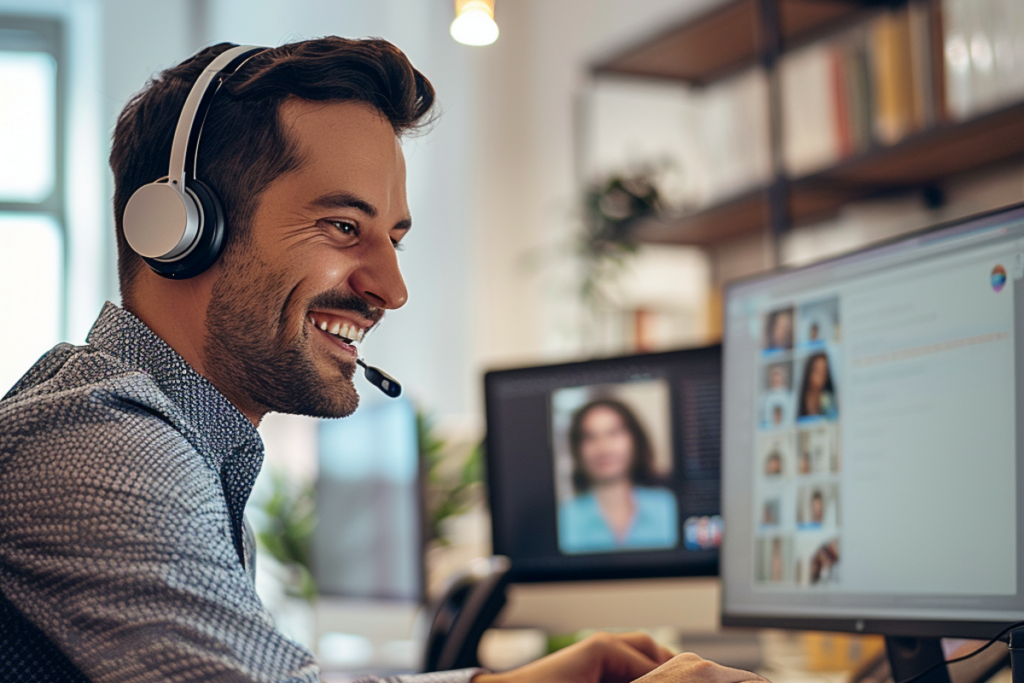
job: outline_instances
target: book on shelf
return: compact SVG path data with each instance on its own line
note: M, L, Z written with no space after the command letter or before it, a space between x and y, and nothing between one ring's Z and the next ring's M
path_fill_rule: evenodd
M882 12L864 24L856 26L829 40L816 43L786 55L780 64L783 122L783 156L787 172L793 176L807 175L874 146L894 144L910 134L933 125L939 115L936 96L933 48L934 17L929 0L913 0L899 9Z
M783 153L787 170L792 175L802 175L828 165L840 156L842 143L837 124L837 100L831 47L827 45L814 45L790 54L783 60L779 76L782 99Z
M693 154L704 163L693 167L701 169L703 190L696 204L706 204L740 194L747 190L765 183L771 174L770 133L768 113L768 84L764 73L759 69L753 69L693 93L695 105Z

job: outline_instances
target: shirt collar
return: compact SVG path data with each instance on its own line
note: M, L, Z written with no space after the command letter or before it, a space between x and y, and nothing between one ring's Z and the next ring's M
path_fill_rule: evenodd
M165 416L219 473L233 521L240 522L242 512L262 463L264 454L262 441L255 427L231 402L169 345L133 314L107 301L87 338L90 347L112 354L131 368L149 375L176 410Z

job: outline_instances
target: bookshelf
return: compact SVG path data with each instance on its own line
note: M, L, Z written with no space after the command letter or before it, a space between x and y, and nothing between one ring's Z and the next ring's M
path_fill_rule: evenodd
M768 72L773 103L769 110L774 175L761 186L685 215L661 218L638 225L635 234L641 242L709 246L759 234L778 235L792 228L825 220L836 215L845 203L896 191L936 187L948 178L1003 162L1024 159L1024 101L955 121L946 112L943 89L941 0L926 2L932 17L931 51L935 58L935 111L929 123L889 144L877 141L805 175L789 175L782 160L781 99L777 62L784 52L828 38L906 2L876 2L868 0L734 0L699 17L655 36L593 66L594 74L669 79L703 86L761 63Z
M909 136L891 146L877 147L843 161L832 167L800 178L788 179L788 214L792 226L806 225L833 217L845 203L892 191L926 187L958 174L1013 159L1024 158L1024 103L1019 103L963 122L938 124L932 128ZM769 208L769 186L764 186L690 215L647 222L637 227L637 236L642 242L710 246L733 238L760 233L765 229Z

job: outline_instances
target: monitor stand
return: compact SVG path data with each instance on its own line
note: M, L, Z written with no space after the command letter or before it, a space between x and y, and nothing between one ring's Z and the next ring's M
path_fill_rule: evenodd
M935 664L944 663L933 671L914 682L916 683L984 683L1005 668L1009 659L1010 650L1000 644L994 646L963 663L957 665L955 673L946 666L941 640L936 638L927 639L895 637L886 637L886 654L868 665L853 679L854 683L899 683L926 670Z
M951 683L951 679L947 668L940 638L920 638L887 636L885 639L887 656L891 667L893 681L897 683L916 675L937 664L943 664L918 680L914 683Z

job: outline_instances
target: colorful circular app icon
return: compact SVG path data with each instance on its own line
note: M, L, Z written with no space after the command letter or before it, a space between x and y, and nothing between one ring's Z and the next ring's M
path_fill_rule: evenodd
M1002 265L996 265L991 274L991 281L992 287L995 292L1000 292L1005 286L1007 279L1007 275L1006 271Z

